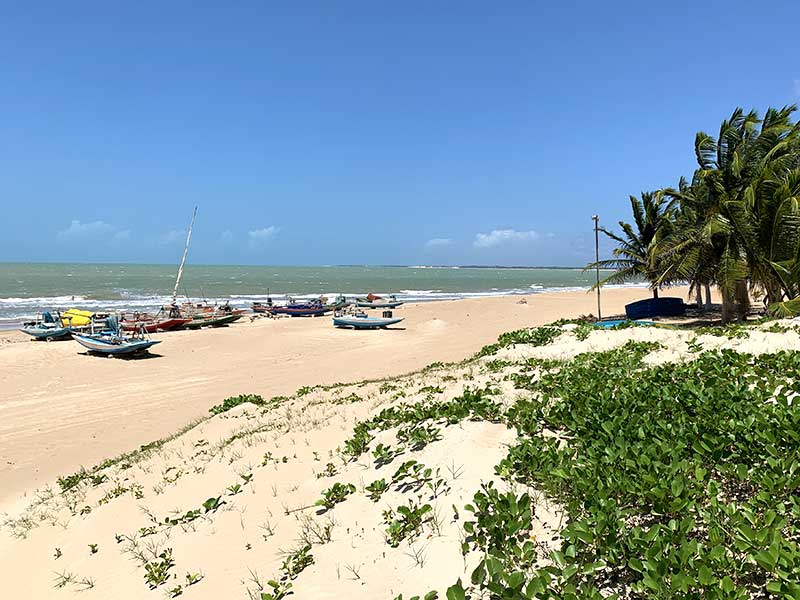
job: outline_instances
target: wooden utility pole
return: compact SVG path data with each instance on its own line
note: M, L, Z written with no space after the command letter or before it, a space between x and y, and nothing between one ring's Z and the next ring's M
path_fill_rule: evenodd
M595 241L596 259L596 282L597 304L597 320L601 321L601 294L600 285L599 262L599 215L593 215L592 218L594 222Z

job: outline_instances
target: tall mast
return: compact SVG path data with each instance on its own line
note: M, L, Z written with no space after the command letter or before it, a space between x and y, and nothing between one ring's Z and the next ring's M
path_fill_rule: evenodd
M188 232L185 246L181 262L177 274L172 300L174 305L176 302L179 286L187 256L194 223L198 207L196 205L194 208L193 214Z

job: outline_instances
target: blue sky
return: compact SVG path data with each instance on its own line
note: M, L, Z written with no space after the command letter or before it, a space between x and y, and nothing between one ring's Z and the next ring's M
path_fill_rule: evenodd
M0 205L3 215L0 260L177 262L193 205L200 205L190 258L193 262L259 264L501 264L582 265L592 256L591 215L598 212L607 226L628 215L627 194L672 184L693 170L693 133L702 129L712 132L736 106L764 108L799 101L800 75L795 32L800 2L770 2L768 9L749 2L379 2L365 0L333 2L53 2L0 4Z

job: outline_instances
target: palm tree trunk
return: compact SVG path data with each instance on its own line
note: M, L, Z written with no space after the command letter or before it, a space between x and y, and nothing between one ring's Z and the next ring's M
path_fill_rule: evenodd
M695 282L695 288L696 300L697 308L700 309L702 308L702 290L701 285L699 282Z
M739 281L736 283L735 294L737 310L739 320L745 320L749 312L750 306L750 300L749 293L746 281Z
M711 292L710 285L711 284L707 283L704 285L705 289L705 310L709 310L710 309L712 304L711 299Z
M726 324L730 322L732 316L734 305L731 297L723 291L722 296L722 323Z
M653 288L652 290L654 299L658 299L659 297L658 292L658 288Z

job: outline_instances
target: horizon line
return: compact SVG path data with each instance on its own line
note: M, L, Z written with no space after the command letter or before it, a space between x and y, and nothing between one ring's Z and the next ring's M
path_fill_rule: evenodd
M572 266L540 265L458 264L366 264L351 263L333 264L294 264L290 265L230 263L188 263L185 268L196 267L220 266L235 267L261 267L284 268L331 268L344 267L353 268L360 267L399 268L437 268L490 269L540 269L565 270L584 269L584 266L576 265ZM0 264L26 265L119 265L142 266L176 266L175 263L114 261L99 262L89 261L38 261L4 260Z

